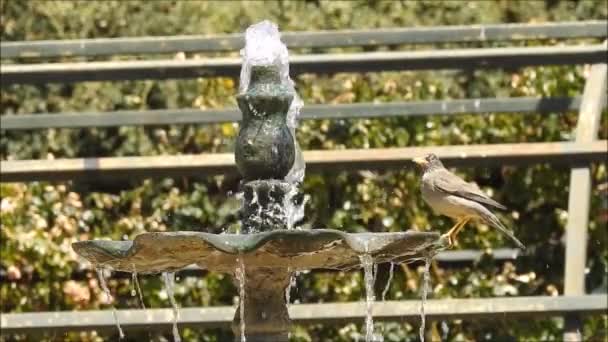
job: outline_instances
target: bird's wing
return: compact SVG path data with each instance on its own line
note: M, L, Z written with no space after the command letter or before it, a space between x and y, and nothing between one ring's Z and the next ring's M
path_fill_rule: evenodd
M459 177L447 170L444 169L435 171L436 173L434 181L434 185L438 190L486 205L503 210L507 209L505 206L495 201L486 194L474 183L468 183Z

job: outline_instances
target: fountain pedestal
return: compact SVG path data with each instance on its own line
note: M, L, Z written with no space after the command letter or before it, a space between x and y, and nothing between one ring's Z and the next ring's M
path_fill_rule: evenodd
M244 286L245 294L243 303L239 303L233 322L232 327L235 337L235 341L240 341L243 327L248 342L279 342L288 341L290 325L291 323L284 295L286 289L289 284L291 273L287 268L257 268L249 272L245 271L245 279ZM244 312L245 326L241 326L240 307L244 304Z

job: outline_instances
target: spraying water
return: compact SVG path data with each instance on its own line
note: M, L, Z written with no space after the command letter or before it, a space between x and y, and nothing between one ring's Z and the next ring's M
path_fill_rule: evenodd
M174 342L181 342L181 338L177 326L177 322L179 318L179 309L176 302L174 297L175 279L175 272L163 272L162 275L165 287L171 304L173 309L173 324L172 331L174 339Z
M103 291L106 296L107 300L111 305L113 317L117 328L119 333L119 338L122 339L125 337L124 333L120 325L117 315L116 309L112 303L113 301L113 297L110 292L106 282L106 278L104 273L104 269L99 266L96 270L100 285Z
M246 342L245 329L246 329L245 316L245 266L242 258L238 256L237 261L238 265L235 271L235 277L239 284L239 306L240 322L241 338L241 342Z
M425 311L425 306L427 298L428 291L430 284L430 271L431 257L425 257L425 263L423 277L423 282L421 287L422 295L421 305L420 308L421 324L419 332L421 342L425 342L425 326L426 322Z

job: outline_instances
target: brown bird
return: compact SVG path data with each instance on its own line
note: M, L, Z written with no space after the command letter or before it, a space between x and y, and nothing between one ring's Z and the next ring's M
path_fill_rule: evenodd
M514 241L520 249L525 249L524 245L514 236L513 232L503 225L500 221L488 208L506 210L505 206L493 200L487 195L474 183L468 183L446 169L436 155L430 154L423 158L414 158L413 160L423 171L421 189L423 199L436 213L447 216L456 220L456 224L445 234L450 245L454 243L458 232L472 219L477 219L497 229Z

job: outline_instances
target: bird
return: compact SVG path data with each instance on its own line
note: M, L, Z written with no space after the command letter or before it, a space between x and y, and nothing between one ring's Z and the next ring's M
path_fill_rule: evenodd
M422 170L421 189L423 200L438 214L446 216L456 220L456 224L444 235L448 240L449 247L453 245L460 230L471 220L476 219L497 229L515 242L518 247L525 250L524 244L517 239L512 231L504 225L490 209L507 210L505 206L495 201L486 194L474 183L469 183L447 170L435 154L431 153L423 157L417 157L412 160Z

